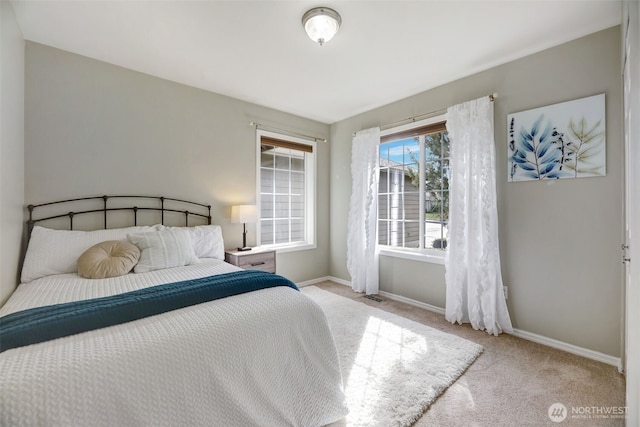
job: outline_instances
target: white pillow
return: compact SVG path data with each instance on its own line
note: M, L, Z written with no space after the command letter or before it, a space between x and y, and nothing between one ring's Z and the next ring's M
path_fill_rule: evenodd
M178 228L174 229L165 229L160 230L126 235L127 239L138 247L141 252L139 260L134 269L134 273L142 273L160 269L176 267L193 264L200 261L195 254L190 234L187 230Z
M200 225L202 226L184 227L165 227L165 229L184 229L189 231L193 245L196 257L201 258L213 258L223 260L225 259L225 253L224 244L221 227L218 225Z
M146 231L157 230L159 226L141 226L113 229L89 231L63 230L54 230L38 226L33 227L24 261L21 276L21 282L26 283L45 276L77 272L77 260L85 251L96 244L108 240L126 240L127 234Z

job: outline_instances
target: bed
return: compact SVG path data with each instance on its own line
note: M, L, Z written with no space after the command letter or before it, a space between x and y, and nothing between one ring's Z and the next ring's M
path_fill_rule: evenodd
M0 354L0 425L58 425L62 426L123 425L175 426L182 425L233 426L322 426L342 419L347 413L339 364L334 342L322 309L292 286L285 283L211 299L128 321L65 335L55 322L54 338L32 343L33 331L17 336L27 342L10 345L0 339L6 348ZM71 317L79 312L72 304L91 304L96 301L123 301L129 296L171 287L174 293L186 284L224 281L231 277L244 283L251 274L224 262L224 247L220 227L211 224L210 206L205 225L189 225L190 210L165 208L168 199L162 198L160 223L150 226L139 226L137 216L141 208L108 208L106 195L103 208L86 210L104 216L104 228L94 231L56 230L38 225L30 205L28 226L31 235L22 270L22 282L0 310L0 328L14 317L49 306L60 307L72 306ZM106 241L136 242L141 235L151 240L164 236L181 236L183 248L176 250L170 245L163 248L171 262L145 259L155 245L143 246L133 272L106 278L84 278L78 260L90 248ZM107 214L130 209L136 216L131 227L107 228ZM164 226L167 212L185 214L184 226ZM46 218L69 217L72 227L78 211ZM175 257L190 260L186 265L174 265ZM286 279L263 273L267 281ZM92 318L76 321L72 325L91 323ZM96 318L109 317L98 312ZM38 318L46 324L48 318Z

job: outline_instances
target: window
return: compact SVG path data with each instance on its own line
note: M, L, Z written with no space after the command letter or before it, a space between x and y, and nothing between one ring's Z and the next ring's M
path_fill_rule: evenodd
M258 164L258 204L259 208L258 235L258 245L273 246L282 248L305 249L315 246L315 142L300 139L259 130L257 134Z
M424 252L442 255L446 245L449 203L449 140L444 121L441 116L437 121L432 120L416 124L409 128L391 130L382 136L379 152L380 174L378 193L378 243L383 246L415 252Z

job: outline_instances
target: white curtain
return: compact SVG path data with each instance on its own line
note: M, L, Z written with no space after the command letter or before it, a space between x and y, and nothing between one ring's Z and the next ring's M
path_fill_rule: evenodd
M373 128L358 132L353 139L351 164L352 188L348 221L347 248L347 267L351 277L352 289L357 292L364 292L368 295L378 293L379 280L377 242L377 214L379 169L378 171L380 134L379 128Z
M451 323L470 323L474 329L484 330L493 335L513 331L504 296L499 254L494 134L493 119L493 104L487 96L480 99L449 107L446 118L446 125L450 140L450 164L451 174L449 186L450 193L448 249L445 257L446 301L445 317Z

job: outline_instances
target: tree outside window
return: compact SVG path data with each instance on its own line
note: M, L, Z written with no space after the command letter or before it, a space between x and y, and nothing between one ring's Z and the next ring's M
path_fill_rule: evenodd
M449 208L449 160L450 142L443 123L438 123L438 128L431 125L421 134L407 138L395 139L389 138L380 145L380 174L378 223L379 227L379 244L392 247L422 249L446 249L446 240Z

